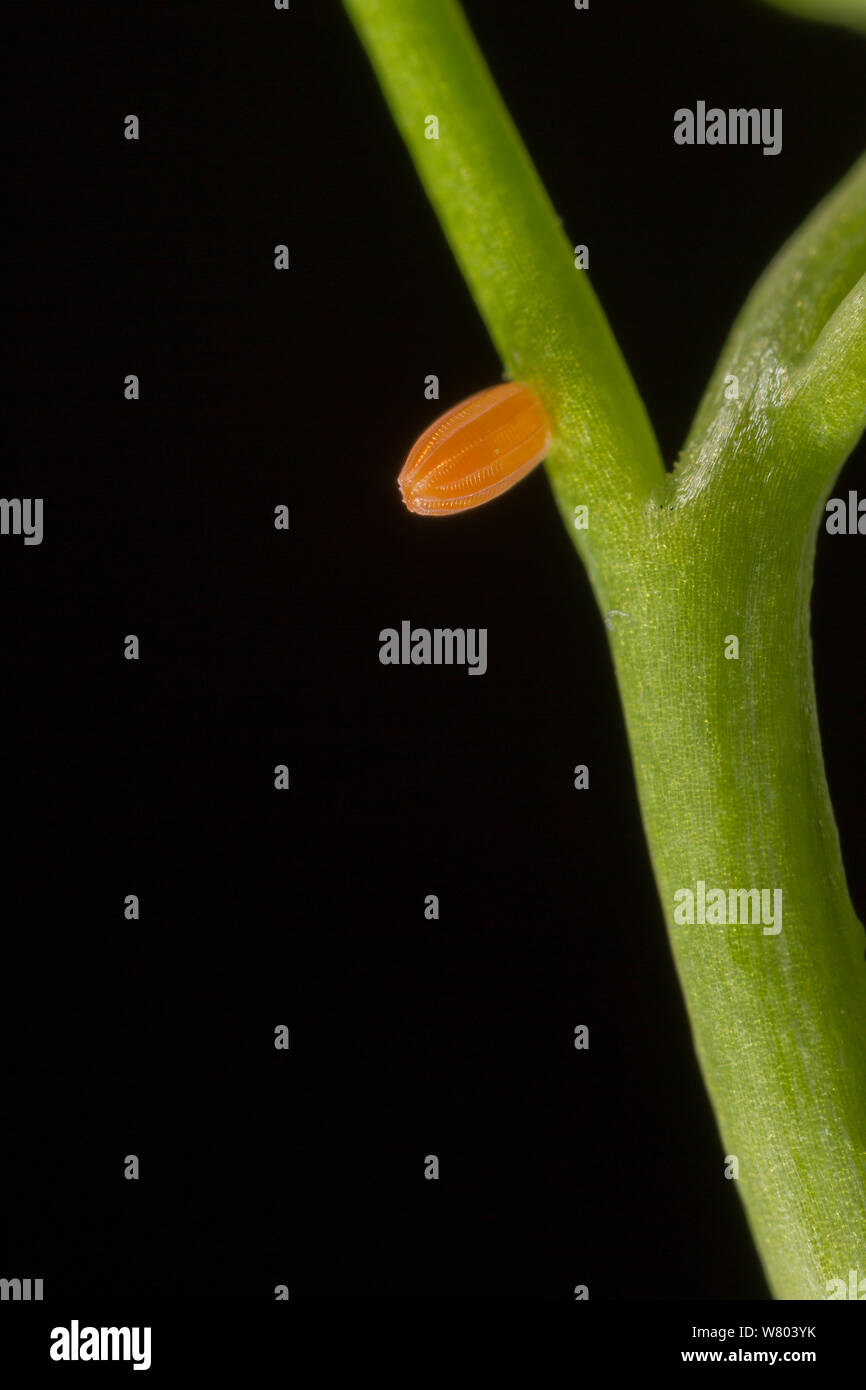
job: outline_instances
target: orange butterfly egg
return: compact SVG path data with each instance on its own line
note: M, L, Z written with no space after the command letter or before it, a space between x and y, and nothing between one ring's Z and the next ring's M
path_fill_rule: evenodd
M480 506L513 486L545 457L553 436L547 415L536 394L522 383L507 383L477 393L436 420L413 446L397 479L405 505L414 513L430 516L446 515Z

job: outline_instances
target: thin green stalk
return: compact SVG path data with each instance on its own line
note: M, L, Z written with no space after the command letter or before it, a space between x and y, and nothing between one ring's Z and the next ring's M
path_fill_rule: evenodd
M866 160L862 161L780 253L737 319L674 474L665 475L647 418L617 346L455 3L420 0L345 0L505 367L536 388L553 416L557 440L546 464L557 504L589 571L609 631L650 850L702 1070L769 1280L778 1298L824 1298L829 1281L866 1268L866 974L863 931L849 901L821 755L811 664L809 598L822 501L866 422ZM738 925L678 921L675 907L702 882L709 890L764 890L781 892L778 920ZM590 529L576 532L571 522L576 504L590 505ZM428 115L439 119L439 141L424 138Z
M846 25L866 33L866 0L767 0L770 4L779 9L786 10L799 17L829 23Z
M537 389L556 428L557 441L549 460L580 483L576 501L608 524L574 535L591 572L603 569L609 538L632 527L641 502L664 481L664 468L646 410L586 274L574 268L574 253L456 2L394 3L390 0L347 0L346 6L366 48L398 126L507 372ZM438 120L438 139L427 139L428 115Z

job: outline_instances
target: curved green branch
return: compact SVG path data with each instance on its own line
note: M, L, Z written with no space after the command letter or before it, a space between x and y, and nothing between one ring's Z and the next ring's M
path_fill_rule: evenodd
M677 505L694 498L711 479L714 487L732 485L763 487L763 473L755 467L754 450L772 447L774 471L783 473L808 507L829 486L862 432L866 415L866 373L863 369L865 321L862 280L866 272L866 159L865 155L789 240L759 280L735 322L707 388L668 488L668 504ZM818 430L817 449L805 448Z
M785 10L801 18L846 25L862 32L866 32L866 0L766 0L776 8Z

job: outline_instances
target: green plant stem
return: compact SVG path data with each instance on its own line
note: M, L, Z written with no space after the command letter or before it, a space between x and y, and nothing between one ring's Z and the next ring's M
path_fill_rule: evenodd
M430 199L509 375L537 389L558 434L551 458L580 480L579 502L608 520L591 538L582 532L574 537L591 572L604 571L608 539L632 528L639 504L664 481L664 468L646 410L585 272L575 270L573 250L474 41L459 6L450 0L345 0ZM438 140L426 138L428 115L439 120Z
M866 1270L866 941L848 896L822 760L811 664L809 601L817 531L827 491L866 421L866 314L866 160L861 163L775 260L736 322L674 475L665 475L645 412L584 272L574 269L570 249L456 4L421 0L345 0L481 312L511 374L535 386L553 416L557 440L546 465L558 507L588 569L610 636L650 850L696 1046L727 1154L738 1159L739 1188L773 1291L781 1298L824 1298L829 1280ZM782 930L772 935L761 925L678 925L673 895L701 881L712 888L782 890ZM574 506L590 505L589 531L574 531ZM440 141L425 140L425 118L434 113L440 121ZM739 397L726 395L730 372L740 377ZM726 658L732 635L739 640L739 658Z
M864 935L849 901L821 756L811 669L808 609L816 526L804 537L799 518L779 499L762 514L735 503L726 514L697 502L686 512L660 511L651 524L652 539L617 603L630 617L614 619L611 638L651 854L697 1051L726 1149L739 1160L739 1187L775 1295L781 1298L823 1298L829 1280L866 1267L866 999L864 995ZM673 894L701 880L710 888L782 888L782 931L765 935L761 926L676 925ZM739 660L724 660L725 637L740 635Z
M844 24L866 33L866 0L766 0L777 9L785 10L801 18L835 24Z

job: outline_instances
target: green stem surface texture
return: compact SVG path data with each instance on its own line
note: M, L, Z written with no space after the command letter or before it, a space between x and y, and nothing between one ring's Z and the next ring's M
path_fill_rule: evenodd
M644 407L598 302L529 160L457 5L447 0L345 0L458 261L508 372L535 387L554 421L555 441L546 465L558 507L585 564L609 632L652 860L702 1071L769 1281L777 1298L826 1299L830 1281L866 1267L866 938L849 900L823 765L812 674L809 607L817 532L831 485L866 424L866 158L861 161L780 252L737 318L674 472L666 474ZM675 894L713 890L781 890L781 931L765 921L730 924L676 922ZM575 505L589 506L589 528L578 532L572 524ZM425 119L439 120L439 141L425 139Z

